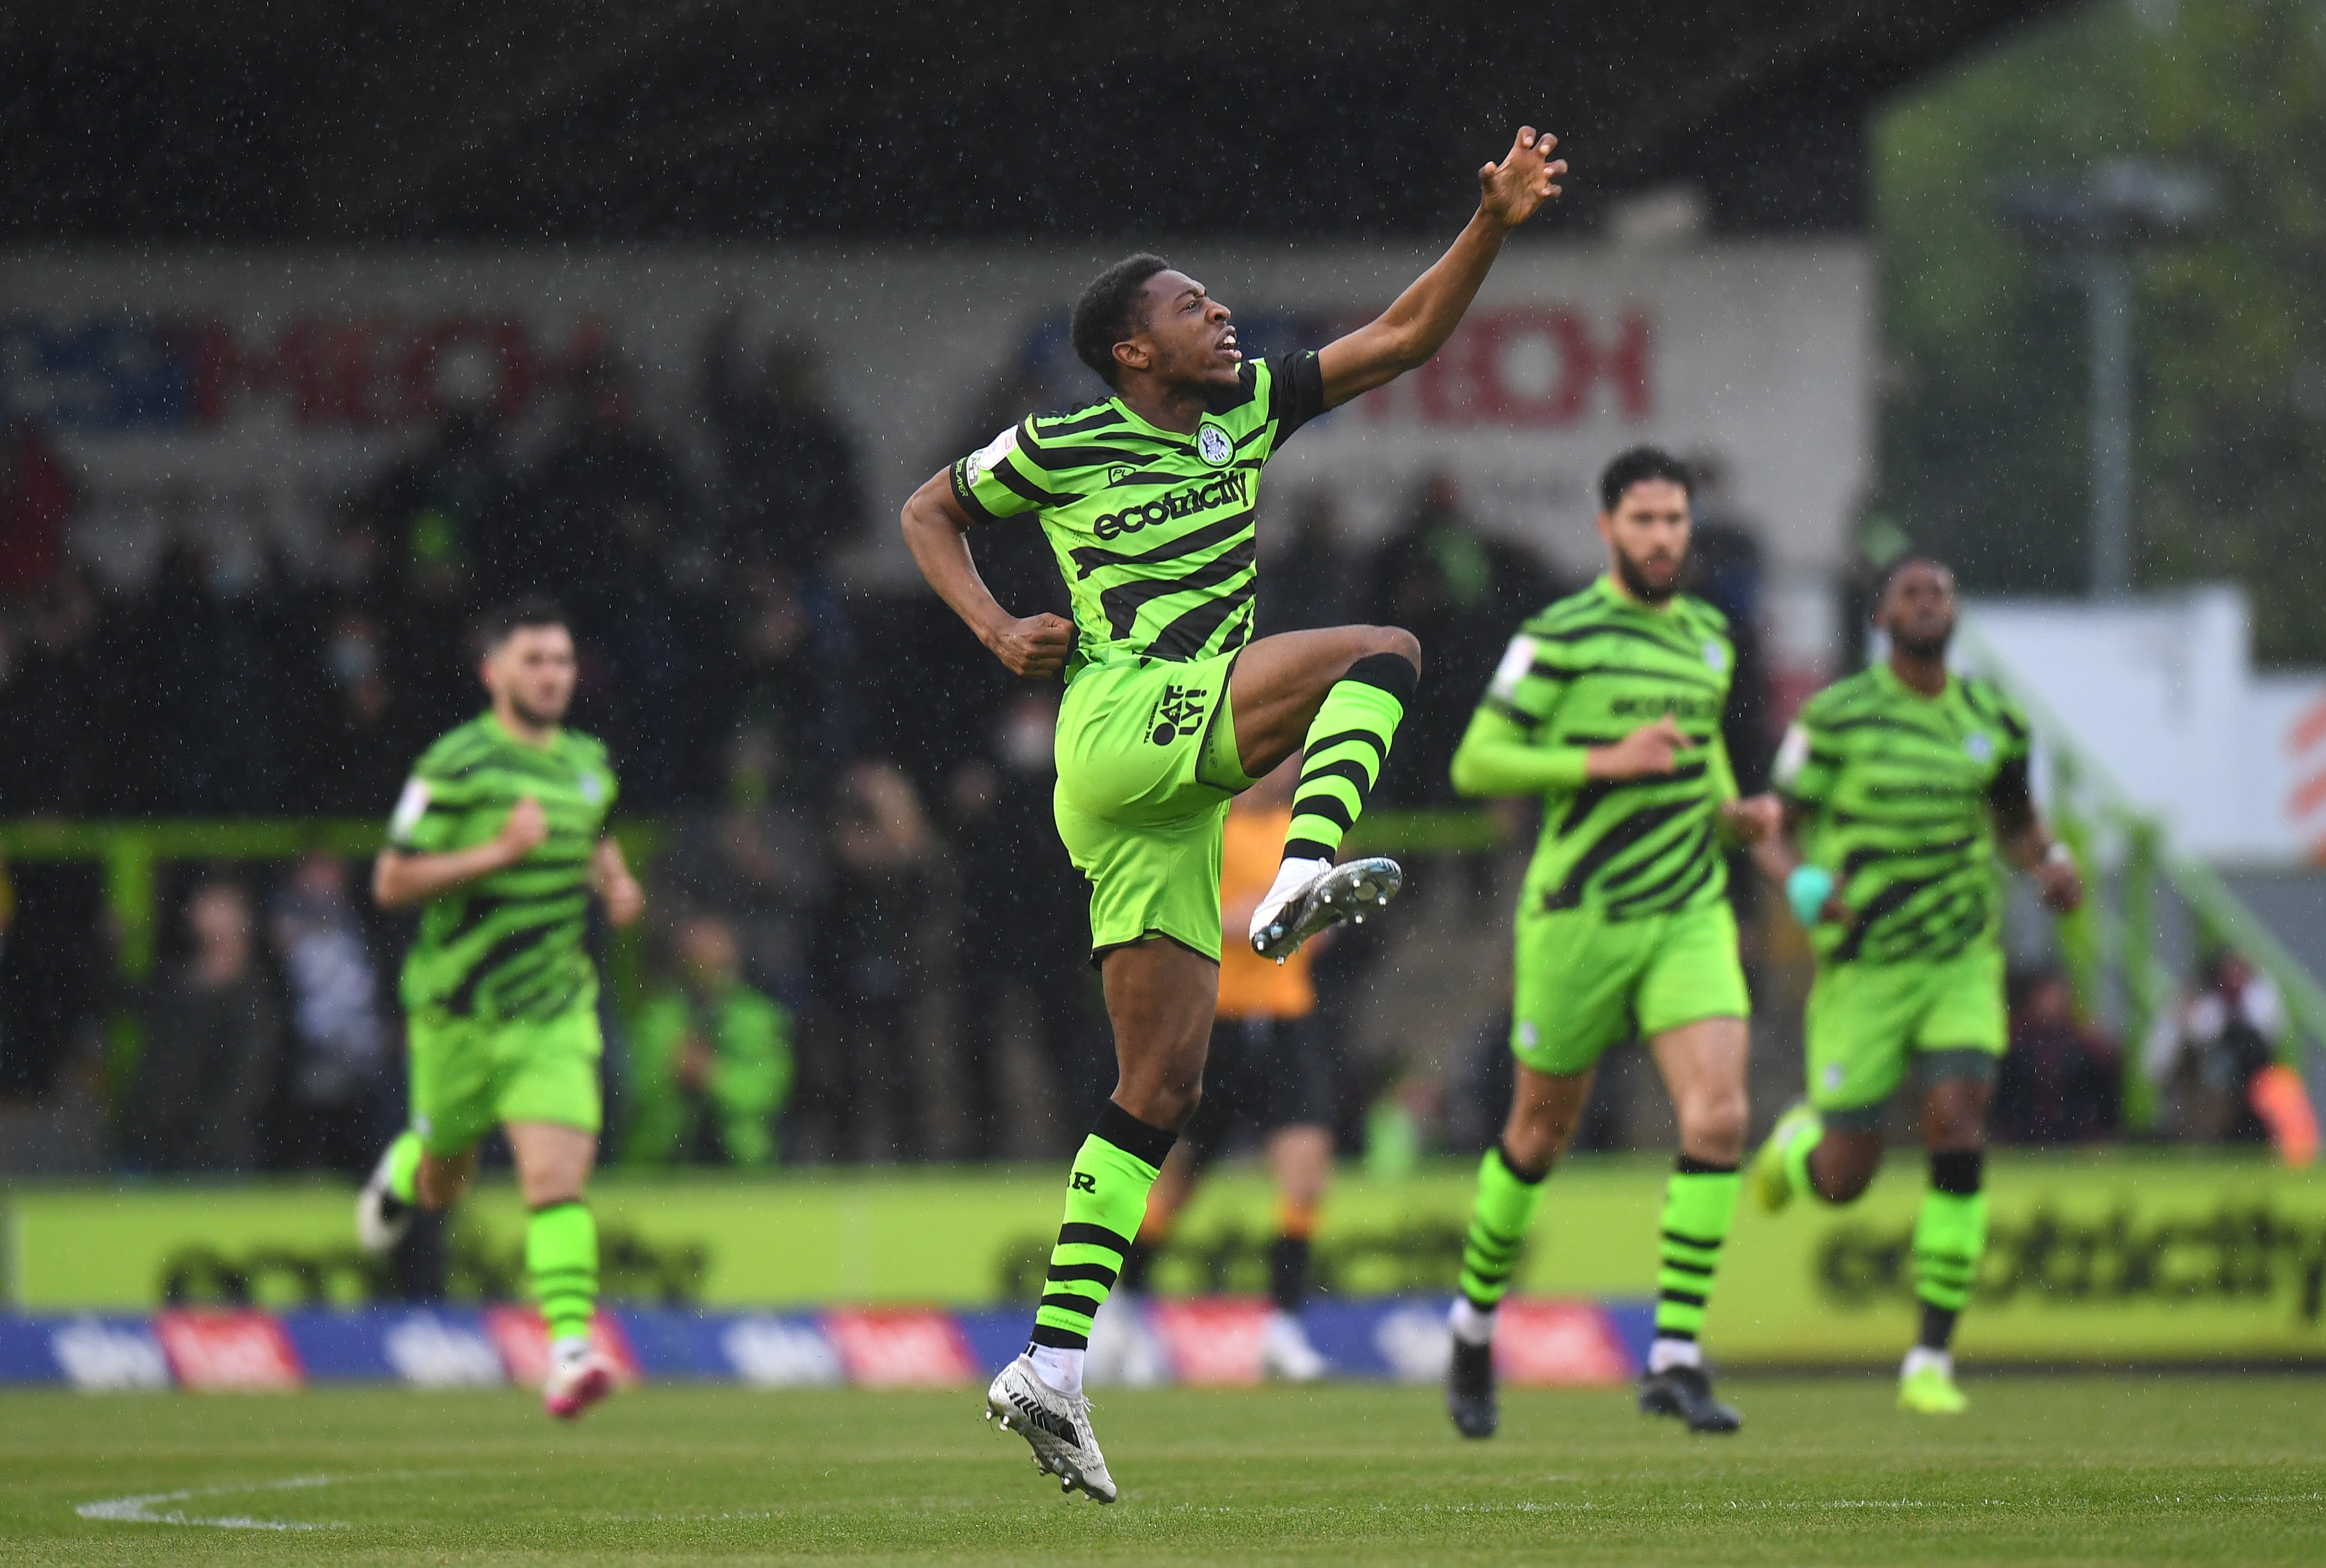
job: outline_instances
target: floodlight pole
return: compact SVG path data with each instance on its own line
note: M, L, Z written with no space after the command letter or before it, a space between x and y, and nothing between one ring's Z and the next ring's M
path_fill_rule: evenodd
M2093 246L2088 257L2087 288L2091 351L2090 479L2092 487L2091 593L2096 599L2121 598L2130 591L2131 580L2133 401L2133 283L2130 255L2125 245L2104 243Z

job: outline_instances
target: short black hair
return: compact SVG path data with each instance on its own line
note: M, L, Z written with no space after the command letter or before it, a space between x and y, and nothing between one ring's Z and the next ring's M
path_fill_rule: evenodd
M1872 602L1877 608L1885 602L1889 592L1899 576L1910 567L1920 565L1931 567L1946 575L1951 582L1954 574L1951 567L1944 561L1929 552L1908 548L1881 569L1875 586Z
M1147 282L1169 266L1162 257L1140 252L1109 265L1081 292L1071 312L1071 341L1076 356L1111 387L1117 385L1120 369L1112 349L1137 331L1143 322L1141 293Z
M571 630L570 621L561 605L544 593L524 595L488 612L479 623L479 638L481 650L488 654L505 643L519 629L553 626Z
M1640 445L1621 451L1602 470L1597 486L1602 512L1614 513L1630 487L1644 481L1660 480L1672 482L1692 496L1695 485L1688 466L1664 450L1651 445Z

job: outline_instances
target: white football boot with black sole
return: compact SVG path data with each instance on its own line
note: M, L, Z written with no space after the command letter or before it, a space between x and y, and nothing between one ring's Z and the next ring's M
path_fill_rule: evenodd
M356 1228L359 1248L369 1256L383 1257L393 1251L405 1237L412 1223L413 1207L399 1201L391 1191L389 1173L394 1146L384 1154L358 1196L356 1206Z
M1262 958L1282 962L1311 937L1344 922L1362 923L1372 912L1388 904L1402 888L1402 869L1391 858L1375 857L1354 859L1336 866L1323 860L1286 860L1276 881L1255 909L1249 933L1253 951Z
M1040 1379L1029 1358L1022 1354L993 1379L987 1395L987 1417L1028 1440L1039 1471L1060 1478L1063 1491L1071 1493L1078 1485L1093 1502L1111 1504L1118 1495L1094 1437L1089 1419L1090 1403L1085 1396L1061 1393Z

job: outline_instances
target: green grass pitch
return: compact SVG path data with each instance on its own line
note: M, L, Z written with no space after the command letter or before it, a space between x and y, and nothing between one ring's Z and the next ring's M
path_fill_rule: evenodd
M1748 1426L1735 1439L1699 1439L1634 1414L1624 1392L1513 1393L1497 1440L1466 1444L1450 1433L1435 1390L1368 1387L1104 1393L1098 1426L1125 1497L1112 1508L1060 1498L1019 1443L983 1425L977 1395L656 1387L622 1396L575 1428L553 1427L526 1396L344 1389L277 1396L0 1395L0 1559L11 1563L1465 1563L2326 1562L2326 1384L2310 1378L2086 1377L1973 1380L1974 1412L1958 1421L1912 1420L1893 1411L1886 1380L1731 1381ZM293 1531L190 1521L236 1519L317 1526Z

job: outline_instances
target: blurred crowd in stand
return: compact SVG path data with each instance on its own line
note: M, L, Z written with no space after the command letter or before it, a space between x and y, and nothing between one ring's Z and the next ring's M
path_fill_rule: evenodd
M1068 1147L1112 1083L1112 1053L1087 954L1083 888L1049 826L1056 689L1013 682L929 594L841 570L880 527L813 352L786 340L749 353L723 322L706 341L695 381L698 447L686 458L642 416L631 374L610 355L584 364L561 390L554 425L521 462L489 410L453 406L427 437L347 499L321 563L221 545L216 530L185 523L135 584L100 578L72 552L79 494L52 437L21 421L0 438L0 818L385 817L415 755L480 706L470 628L480 609L523 591L547 590L572 614L583 663L573 721L609 744L629 815L657 823L649 936L619 956L609 1006L609 1159L643 1164L1013 1157ZM403 1114L395 972L407 928L371 907L362 864L317 855L293 863L163 868L157 960L143 981L123 982L101 871L89 862L18 860L0 890L0 1103L33 1103L77 1081L102 1103L116 1166L146 1172L362 1167ZM1326 492L1277 492L1263 529L1261 634L1358 620L1405 625L1428 650L1426 688L1374 803L1381 808L1450 804L1446 766L1473 705L1517 624L1575 584L1471 523L1456 479L1422 482L1386 538L1357 547ZM2115 1127L2117 1066L2040 983L2024 997L1997 1110L2009 1137L2076 1142ZM1692 586L1728 612L1739 643L1728 744L1744 788L1763 785L1772 738L1757 544L1706 464ZM1448 1092L1401 1058L1342 1065L1343 1146L1393 1151L1439 1135ZM1020 614L1067 604L1039 530L1023 526L972 539L988 581ZM1324 960L1325 1031L1383 947L1369 927ZM952 443L967 451L1015 415L1021 387L1006 384ZM2191 1081L2213 1085L2220 1048L2189 1046ZM1493 868L1480 857L1466 879L1483 909Z

